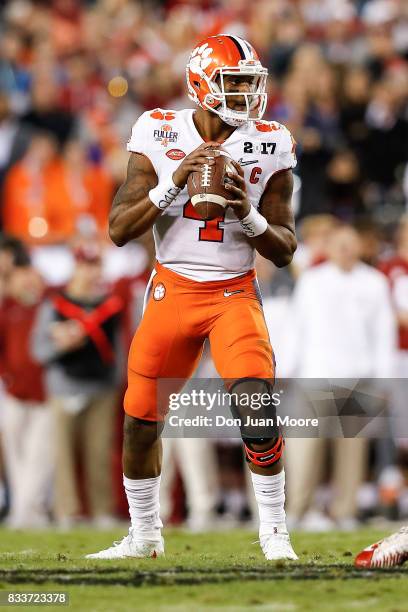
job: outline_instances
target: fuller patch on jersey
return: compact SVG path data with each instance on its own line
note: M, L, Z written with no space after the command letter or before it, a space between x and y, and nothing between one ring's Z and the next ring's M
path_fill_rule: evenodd
M155 141L161 142L163 146L167 147L169 143L176 143L178 138L178 132L172 130L172 126L168 124L164 124L158 129L154 129L154 137Z

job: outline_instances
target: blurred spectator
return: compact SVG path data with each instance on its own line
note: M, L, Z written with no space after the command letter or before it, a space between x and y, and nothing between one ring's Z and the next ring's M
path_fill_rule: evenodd
M9 281L15 266L25 266L29 265L29 257L27 252L23 245L19 240L0 233L0 329L2 325L3 315L3 307L5 303L9 286ZM2 439L2 420L4 416L2 409L5 402L5 395L4 384L2 379L1 366L0 367L0 518L2 518L6 508L6 497L5 474ZM1 362L1 346L0 348L0 364Z
M98 232L107 236L107 222L112 198L113 184L109 174L99 165L88 162L83 145L78 141L70 141L66 144L61 159L55 157L55 147L52 137L47 134L37 134L32 139L27 151L20 162L13 166L7 176L5 184L3 218L5 231L18 237L31 244L67 242L79 232L87 235Z
M11 168L6 177L4 188L3 223L5 232L15 236L29 244L54 241L47 212L47 191L46 178L54 159L55 151L55 143L53 137L48 134L35 134L23 158Z
M111 178L100 165L90 163L86 158L86 153L82 144L78 141L71 140L65 145L61 160L55 163L49 170L46 180L47 215L51 234L60 241L67 241L75 236L77 232L88 235L96 231L107 235L107 222L111 204L113 186Z
M104 287L102 276L101 252L93 243L76 248L76 265L71 279L64 290L55 294L40 307L33 335L33 353L46 369L46 385L55 418L56 465L55 498L55 511L57 522L62 526L69 526L81 513L76 475L76 455L77 441L81 441L80 450L85 479L88 509L96 524L101 527L111 524L112 509L111 446L115 408L118 400L118 385L120 381L120 316L123 302Z
M399 86L392 78L381 80L374 88L373 95L367 109L366 120L368 127L368 135L365 152L367 176L370 181L378 185L378 189L388 189L397 183L397 169L408 161L408 123L402 112L406 107L408 97L408 86L406 82L402 98ZM408 78L405 73L405 82ZM381 194L378 198L381 202Z
M360 161L363 159L368 135L368 127L365 121L367 107L370 97L370 92L371 80L368 71L364 68L360 66L353 66L348 68L344 78L342 105L340 111L340 126L348 145L355 153Z
M320 214L322 215L312 215L302 220L297 230L299 235L300 243L294 257L293 267L297 275L307 268L321 263L327 259L327 250L330 237L332 232L338 224L338 220L332 215Z
M30 261L27 251L22 242L15 238L0 233L0 307L6 295L9 280L12 272L15 266L28 266Z
M48 524L51 480L53 468L52 437L52 418L50 409L46 401L42 368L30 356L30 339L35 315L43 294L44 288L42 280L36 271L27 263L14 266L9 279L7 294L0 311L0 375L5 386L6 395L3 401L2 428L5 463L10 497L9 526L15 528L42 528Z
M353 379L357 391L370 393L369 379L384 379L392 376L395 345L394 320L387 286L379 272L359 261L361 247L357 232L350 227L342 226L332 232L327 251L329 260L304 272L297 283L291 307L286 351L282 356L285 372L299 379L311 379L311 391L321 389L322 379ZM313 438L291 438L287 439L288 491L288 513L293 523L310 528L323 529L333 525L328 518L314 512L314 495L322 474L326 441L323 437ZM352 436L343 428L345 438L334 438L334 455L333 476L334 494L329 513L340 528L350 529L355 525L357 506L357 494L366 472L366 439ZM305 416L306 406L302 406L300 415Z
M29 257L22 243L16 239L0 233L0 328L3 314L2 308L7 294L9 280L12 272L15 266L27 266L29 263ZM6 507L6 498L5 475L4 460L2 446L2 426L3 412L0 408L0 519L3 515ZM4 406L4 399L5 395L1 372L0 373L0 407Z
M351 150L344 149L336 152L328 164L327 169L327 175L326 192L328 207L332 214L344 221L352 222L356 216L361 215L365 212L364 209L361 188L361 178L360 167L357 158Z
M2 24L2 34L0 38L0 90L10 96L12 109L20 113L24 111L28 100L30 84L30 76L28 67L24 65L23 57L25 52L25 39L20 29L12 26L6 27Z
M379 260L383 253L385 239L380 227L372 221L367 218L353 224L359 235L361 248L360 255L363 262L369 265L376 267L378 266Z
M44 131L52 133L60 145L64 145L70 136L74 135L75 117L70 113L59 108L58 103L58 87L51 74L43 77L34 79L32 86L32 97L30 110L21 117L22 122L34 130L39 131Z
M2 191L4 178L7 171L11 165L21 158L29 142L29 131L24 128L13 115L10 106L10 102L8 96L0 90L0 211L1 209Z
M396 240L397 249L394 256L381 262L379 268L388 278L390 284L392 299L399 327L399 341L393 377L398 380L408 379L408 217L402 217L397 231ZM406 390L405 385L397 384L393 385L392 408L395 419L407 419L407 413ZM396 425L393 433L399 446L408 453L408 445L407 440L398 436L398 426Z

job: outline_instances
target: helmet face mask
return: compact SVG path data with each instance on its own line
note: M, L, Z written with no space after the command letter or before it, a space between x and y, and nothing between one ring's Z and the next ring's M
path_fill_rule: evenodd
M265 111L267 101L266 82L268 71L260 62L255 51L246 41L230 36L215 36L207 39L193 51L186 68L186 74L189 97L201 107L216 114L227 124L233 126L239 126L248 121L256 121L261 119ZM245 77L249 84L247 90L243 91L239 86L235 91L229 86L228 81L225 77ZM246 49L245 53L250 56L244 59L237 54L235 46L239 47L236 41ZM233 106L244 106L243 110L238 110ZM228 49L221 47L219 43L224 44ZM240 100L238 104L232 104L238 99Z

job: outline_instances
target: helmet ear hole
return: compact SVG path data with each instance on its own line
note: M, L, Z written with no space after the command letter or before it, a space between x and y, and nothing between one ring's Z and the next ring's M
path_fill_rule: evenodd
M193 81L193 84L198 88L202 87L201 86L200 82L196 81Z

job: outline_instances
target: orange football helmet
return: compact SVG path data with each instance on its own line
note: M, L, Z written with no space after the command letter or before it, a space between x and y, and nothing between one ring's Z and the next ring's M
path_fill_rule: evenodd
M216 35L204 39L191 53L186 69L186 77L189 97L199 106L220 116L223 121L232 126L238 126L247 121L255 121L261 119L265 111L267 101L266 82L268 71L263 67L255 50L250 43L236 36L230 35ZM224 86L224 79L226 75L238 75L253 76L249 92L233 91L226 92ZM246 111L240 111L229 108L227 102L229 96L239 96L245 97Z

